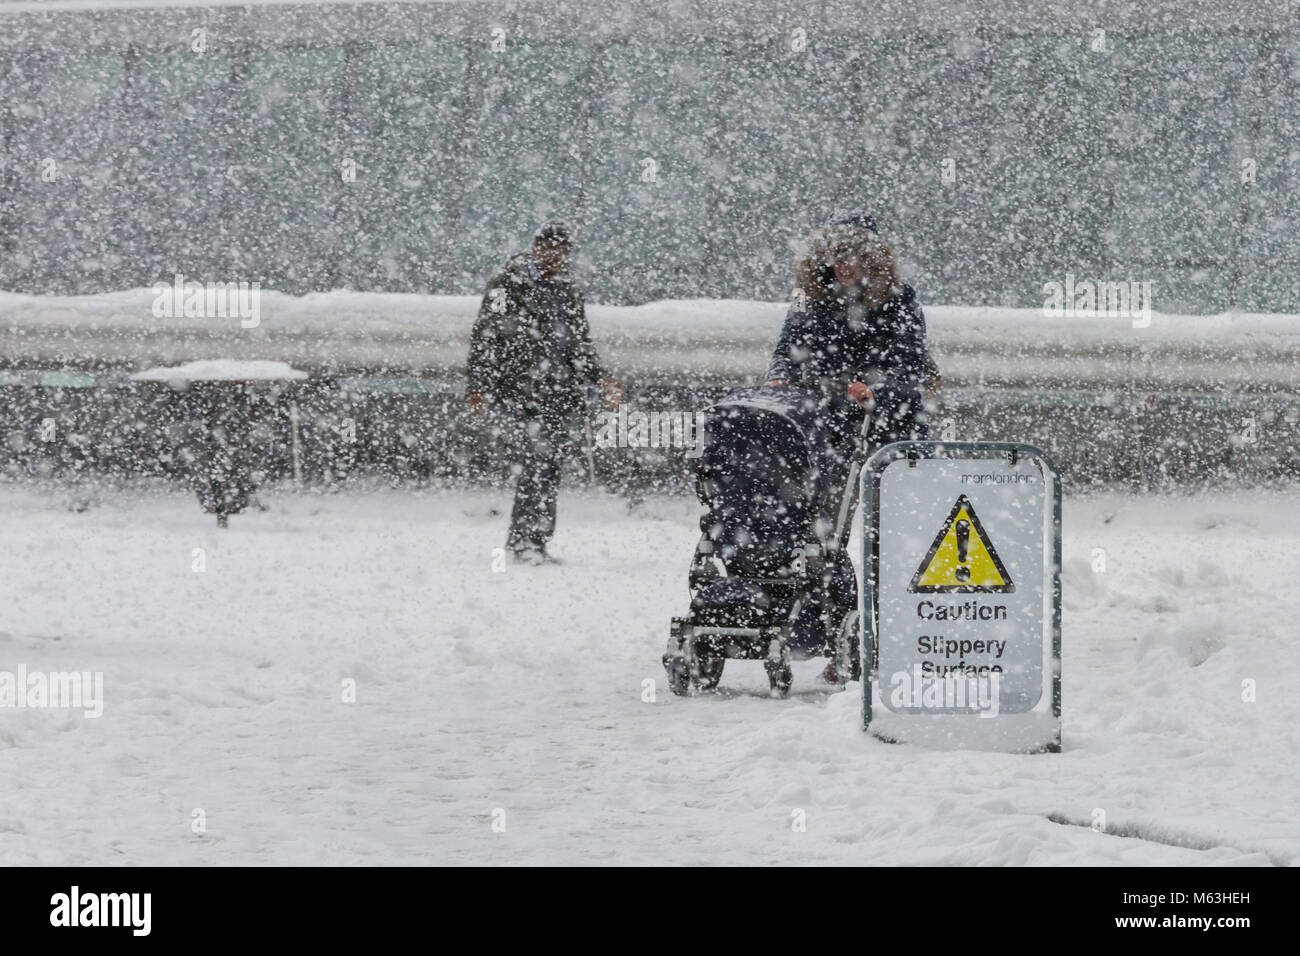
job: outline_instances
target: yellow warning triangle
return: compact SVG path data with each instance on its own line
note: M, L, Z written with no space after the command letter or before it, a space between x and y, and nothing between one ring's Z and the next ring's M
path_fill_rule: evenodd
M959 497L914 575L908 590L914 592L985 592L1010 593L1014 591L1014 584L968 498L964 494Z

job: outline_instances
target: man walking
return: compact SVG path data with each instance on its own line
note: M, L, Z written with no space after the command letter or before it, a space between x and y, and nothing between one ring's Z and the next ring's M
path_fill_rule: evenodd
M562 464L570 445L570 424L574 414L583 408L583 387L599 382L606 404L616 408L626 394L623 386L604 372L591 341L581 290L570 275L573 248L572 237L564 222L548 221L535 234L530 251L514 255L489 282L472 333L467 367L469 408L475 416L482 416L491 404L518 425L519 437L516 455L519 472L506 547L523 563L540 564L551 559L545 549L555 529L556 501Z

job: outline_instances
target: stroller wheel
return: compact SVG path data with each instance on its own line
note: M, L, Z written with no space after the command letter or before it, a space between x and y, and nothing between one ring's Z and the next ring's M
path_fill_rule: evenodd
M683 655L675 653L665 653L663 660L670 689L677 696L688 696L693 688L700 691L711 692L717 688L725 663L725 658L717 655L698 656L694 673Z
M788 649L779 639L773 638L769 645L767 659L763 662L770 684L770 690L773 696L786 697L791 687L793 678Z
M689 669L685 660L682 656L665 654L663 663L666 671L669 688L674 695L681 696L689 696L690 688L690 678Z
M724 656L717 654L701 653L697 647L697 672L696 679L698 688L703 691L712 691L716 689L720 680L726 660Z
M677 696L687 696L694 690L710 692L715 690L721 678L726 659L724 655L711 650L704 642L687 645L688 638L687 627L675 621L671 633L667 648L662 659L670 689Z
M769 679L771 693L775 696L784 697L788 695L793 681L792 668L787 664L782 664L765 661L764 665Z
M712 691L717 687L725 664L725 656L714 651L704 642L696 643L692 638L692 632L688 623L681 619L674 619L667 648L662 659L670 689L677 696L688 696L693 690Z

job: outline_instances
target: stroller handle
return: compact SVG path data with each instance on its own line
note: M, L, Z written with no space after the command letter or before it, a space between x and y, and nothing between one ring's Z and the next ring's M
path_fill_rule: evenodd
M860 403L865 412L861 432L862 436L865 438L869 432L872 426L876 404L873 396Z
M841 492L841 499L837 510L834 530L828 542L832 553L845 550L851 530L850 523L858 503L858 486L859 476L871 450L870 441L875 415L875 399L869 398L860 404L865 413L855 446L849 458L845 485Z

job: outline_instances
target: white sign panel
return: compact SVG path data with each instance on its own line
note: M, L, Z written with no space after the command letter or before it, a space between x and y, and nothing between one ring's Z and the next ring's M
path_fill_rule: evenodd
M864 470L865 556L864 622L875 657L874 704L889 715L961 715L967 724L974 718L1007 721L1018 715L1059 713L1056 533L1059 484L1050 462L1026 445L1026 453L997 453L1010 446L910 443L883 449ZM867 699L865 720L870 726L872 701Z

